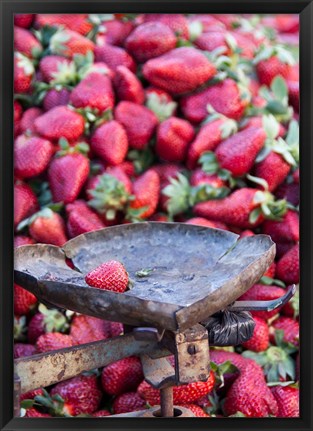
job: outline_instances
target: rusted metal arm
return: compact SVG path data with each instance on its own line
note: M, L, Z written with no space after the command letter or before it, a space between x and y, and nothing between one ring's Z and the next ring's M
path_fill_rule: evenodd
M128 356L158 351L161 356L169 353L159 347L157 341L136 340L133 334L131 333L125 335L116 337L110 339L72 347L59 350L48 353L40 354L25 358L20 358L15 360L15 372L20 380L22 393L35 389L48 386L73 377L83 372L102 367Z

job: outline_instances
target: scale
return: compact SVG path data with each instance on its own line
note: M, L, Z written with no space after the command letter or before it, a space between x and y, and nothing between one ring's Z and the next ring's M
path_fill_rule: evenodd
M257 235L240 239L238 235L228 231L180 223L141 222L110 227L80 235L60 247L43 244L29 245L18 247L15 252L15 282L31 292L44 304L124 324L124 335L109 339L49 352L15 360L15 416L20 413L19 398L21 393L67 380L83 372L102 367L128 356L136 355L141 357L145 379L155 388L160 389L161 405L144 411L115 415L110 417L178 417L194 416L190 410L173 404L173 386L207 380L210 372L209 343L215 327L209 324L216 314L226 310L235 312L257 310L273 310L287 302L295 292L295 286L290 286L283 297L270 301L235 301L258 281L274 260L276 247L268 235ZM117 293L89 287L85 281L85 274L107 260L118 260L124 264L133 283L132 288L124 293ZM151 269L147 277L138 276L138 270ZM171 366L166 358L170 355L175 355L175 367ZM74 269L68 265L68 258L73 263ZM227 339L223 345L229 345Z

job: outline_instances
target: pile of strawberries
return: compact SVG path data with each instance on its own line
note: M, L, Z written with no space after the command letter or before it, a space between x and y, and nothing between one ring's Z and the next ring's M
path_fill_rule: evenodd
M147 220L183 222L233 231L244 237L262 233L271 236L277 247L277 258L261 279L241 299L269 300L282 296L287 285L299 283L299 118L298 16L142 14L89 15L15 15L14 123L15 191L14 223L16 247L27 244L44 243L61 246L69 239L83 233L113 225ZM211 349L212 371L209 380L174 388L174 403L189 407L198 416L299 417L299 325L298 293L289 304L274 312L252 312L256 325L252 338L242 346ZM144 381L140 360L136 357L129 357L105 367L58 384L22 395L22 414L28 417L73 416L103 416L145 409L159 403L160 393ZM46 308L30 293L14 285L15 358L117 336L123 332L123 325L86 316Z

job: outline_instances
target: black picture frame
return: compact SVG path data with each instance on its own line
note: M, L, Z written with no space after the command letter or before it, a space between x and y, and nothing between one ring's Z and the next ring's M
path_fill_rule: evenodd
M0 157L1 169L0 192L0 213L1 243L0 266L1 288L0 313L1 348L0 355L0 422L1 430L72 430L87 429L91 431L103 429L108 430L168 430L173 429L188 430L193 429L228 430L232 429L236 431L257 429L264 430L308 431L313 429L312 410L313 401L312 394L313 384L312 375L313 305L312 296L313 274L313 233L311 220L313 220L313 170L312 134L313 106L313 77L312 70L313 48L313 2L308 0L232 0L194 0L157 0L115 1L95 0L87 2L81 0L25 1L0 0L1 22L0 26L1 38L1 81L0 85L1 133ZM300 13L300 132L301 196L300 255L301 268L300 323L301 336L300 399L300 418L281 419L277 418L234 418L224 419L212 418L208 420L198 418L170 419L160 418L155 420L128 418L85 419L81 418L61 418L45 419L13 418L13 231L13 103L13 13L111 13L113 12L185 13Z

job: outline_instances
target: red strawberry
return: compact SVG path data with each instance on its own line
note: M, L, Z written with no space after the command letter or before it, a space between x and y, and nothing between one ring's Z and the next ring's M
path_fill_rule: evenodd
M107 394L112 395L118 395L135 390L143 379L144 378L141 364L140 359L134 356L131 356L112 363L105 367L102 372L101 379L103 389Z
M133 72L137 71L136 70L136 65L133 59L126 50L122 49L124 48L109 45L105 45L101 46L96 46L95 51L95 62L103 62L107 64L111 69L115 71L118 66L124 66L128 68Z
M113 108L114 104L114 95L110 79L106 76L99 73L94 72L87 75L74 89L71 94L70 98L70 102L74 107L79 108L84 108L89 107L95 109L97 109L100 113L108 109Z
M254 232L248 229L245 230L240 233L240 238L248 237L256 235L254 233Z
M14 14L14 25L15 25L22 28L29 28L31 25L33 21L35 15L33 14Z
M35 354L36 352L36 347L30 344L19 343L15 343L14 346L14 359L31 356Z
M204 124L200 129L195 139L191 144L188 150L187 161L187 167L192 170L196 165L199 159L204 152L209 151L214 151L221 141L226 138L232 133L236 131L236 124L234 121L221 117Z
M86 375L81 375L62 382L53 387L50 393L52 396L58 394L64 401L64 406L62 406L62 412L74 416L81 414L91 414L98 410L102 398L102 394L99 388L97 377L94 375L84 376Z
M153 112L144 106L139 105L128 101L121 101L117 106L115 110L115 119L123 125L127 134L130 147L136 149L141 149L145 148L153 134L158 122L157 118Z
M271 388L272 393L274 396L278 406L278 410L277 417L299 417L299 389L295 387L289 386L275 386Z
M242 344L244 348L255 352L259 352L263 351L267 349L269 345L269 329L267 323L262 319L258 317L254 317L255 326L254 331L252 336L249 340Z
M144 23L135 28L126 40L125 45L126 48L130 53L139 63L143 63L152 58L158 57L175 48L176 46L176 38L172 30L166 25L160 22L147 22L149 23Z
M299 241L299 216L296 211L288 210L283 217L281 221L266 220L262 226L262 232L265 234L270 235L274 242L282 242L295 241L295 242Z
M29 228L29 234L39 243L50 244L58 246L62 246L67 240L65 229L65 224L63 218L58 214L47 208L46 208L33 216L30 221Z
M188 120L197 123L201 122L207 117L208 113L207 108L208 104L212 106L214 110L234 120L240 120L249 101L241 96L239 88L236 82L231 79L227 78L225 80L202 91L191 95L186 96L181 99L181 108L184 115Z
M109 338L112 336L112 322L107 321L93 317L89 316L81 315L77 315L73 317L71 324L70 334L74 340L75 344L83 344L101 340Z
M95 46L93 42L89 39L74 31L67 29L61 29L57 32L50 38L50 49L53 54L60 55L71 58L76 54L86 55L89 51L93 52L95 50Z
M84 201L77 201L72 204L67 205L66 210L68 214L67 227L68 233L70 238L73 238L81 234L92 231L104 228L105 225L98 215L90 208L87 205Z
M126 132L124 128L121 124L114 120L112 120L103 124L95 130L92 136L91 141L91 148L97 156L99 156L102 160L110 165L119 165L122 163L126 156L128 148L128 140Z
M247 301L251 300L260 301L268 301L282 297L286 293L284 289L276 286L271 286L260 284L255 284L246 292L240 297L240 300ZM252 314L255 317L261 318L266 320L269 319L279 312L281 308L271 311L253 311Z
M274 278L276 271L276 264L277 263L273 262L272 263L265 273L264 272L264 276L271 278Z
M195 44L199 49L207 51L213 51L218 48L220 49L223 48L222 55L231 55L231 49L227 42L226 38L226 34L224 30L218 30L216 31L211 31L202 33L195 41Z
M183 14L160 14L144 14L144 22L160 22L166 25L177 35L185 39L188 39L189 35L188 22L186 18Z
M63 73L64 73L65 77L71 69L72 64L70 60L64 57L56 55L48 55L43 57L40 61L39 66L39 70L41 74L44 81L48 83L55 79ZM67 73L65 76L65 71Z
M194 130L190 123L182 119L174 117L172 117L159 124L157 131L157 137L155 150L157 155L162 159L168 162L181 162L185 160L188 145L192 140L194 136Z
M197 22L201 23L202 28L203 32L212 32L218 29L221 30L221 29L225 29L225 25L219 20L215 18L210 14L195 14L193 15L188 17L188 22L191 23Z
M257 48L261 44L261 40L258 38L254 37L254 34L249 31L244 33L239 30L234 30L236 31L230 31L229 34L234 38L237 49L241 50L240 54L243 58L251 60L253 59L255 52ZM265 37L264 40L265 42Z
M67 106L57 106L39 117L35 121L35 128L38 133L44 137L48 139L52 139L56 140L62 137L69 140L75 140L83 134L84 130L84 118L79 114L75 112Z
M36 118L37 118L44 113L43 112L40 108L34 107L32 107L24 111L23 115L20 122L20 133L30 132L35 133L34 122Z
M190 224L207 227L222 229L228 230L226 225L222 223L208 220L204 218L199 217L195 217L190 219L185 222L186 224Z
M100 410L92 414L93 417L103 417L110 416L111 414L108 410L102 409L104 410Z
M26 399L30 400L35 398L35 396L42 395L43 395L43 391L40 387L39 389L32 390L23 394L21 394L20 399L20 401L22 401Z
M269 86L274 78L279 75L286 79L290 76L291 72L291 65L282 61L275 55L267 59L261 61L256 65L256 70L260 83Z
M14 226L17 226L21 221L35 213L38 208L38 202L36 196L28 185L23 183L18 183L14 185Z
M93 26L90 20L88 20L88 14L36 14L35 26L40 28L41 27L50 26L63 28L64 27L77 32L83 35L85 35L92 30Z
M298 207L300 200L300 191L299 187L297 183L293 183L289 184L285 182L280 186L278 188L275 193L275 196L280 199L285 199L293 205Z
M31 61L27 57L17 51L14 55L14 89L15 93L27 93L30 89L35 70L33 65Z
M143 75L150 83L174 94L184 93L194 90L213 77L216 72L215 66L206 58L202 52L194 48L188 47L183 47L174 49L159 57L147 61L143 67ZM183 80L180 78L184 76Z
M65 326L66 320L63 314L55 310L51 310L45 309L45 313L39 312L34 315L31 319L28 326L28 338L29 342L35 344L40 336L48 332L53 332L61 330ZM42 305L39 306L42 307Z
M133 30L134 26L133 22L129 21L124 22L116 19L108 21L102 22L102 27L104 28L104 32L101 36L106 44L119 46L123 46L126 39L132 30Z
M212 391L214 386L215 380L214 374L211 370L208 380L205 382L195 382L180 386L173 386L173 400L175 405L182 405L192 403ZM160 390L153 388L148 382L144 381L138 386L138 392L141 397L152 406L160 404Z
M261 367L251 360L246 360L245 368L241 371L240 375L232 385L227 394L224 405L224 410L227 415L231 415L240 412L249 417L266 417L269 415L276 415L278 409L276 401L269 388L267 387Z
M35 241L31 238L27 236L22 235L18 235L14 237L14 248L24 245L28 245L35 244Z
M182 404L181 406L185 408L190 410L196 417L210 417L210 415L206 413L205 412L202 407L199 406L195 404Z
M39 353L43 353L61 349L74 346L74 342L71 336L64 334L56 332L52 332L54 333L46 333L42 335L37 339L36 346L37 350Z
M29 137L21 134L15 141L14 146L14 171L17 176L21 178L30 178L38 175L45 171L54 152L53 146L51 142L42 138L34 136Z
M201 169L202 168L198 168L192 172L190 179L190 184L193 186L198 186L204 184L208 184L213 186L214 187L219 188L225 186L225 181L222 180L219 176L212 174L208 174Z
M163 187L165 184L169 184L171 178L177 178L177 174L182 171L182 166L174 164L166 163L167 164L162 164L156 165L151 168L151 170L153 170L159 175L160 181Z
M229 170L233 176L242 176L250 171L254 163L255 158L264 145L266 138L266 132L261 128L249 128L240 132L239 132L222 142L218 147L215 153L221 168Z
M260 202L258 202L258 198L263 196L256 194L259 192L255 189L249 188L242 188L237 190L236 190L230 195L222 199L212 200L196 204L194 208L194 214L197 216L204 217L209 219L218 221L241 228L249 228L257 226L265 219L261 212L256 213L256 218L251 219L250 214L255 210L260 209ZM262 199L270 199L270 195L264 194Z
M298 346L299 344L299 322L289 317L281 316L276 320L274 321L270 329L270 341L275 344L275 331L278 330L283 331L284 337L283 335L283 340L288 343Z
M122 263L117 261L112 260L104 263L99 266L91 271L85 276L85 280L88 285L94 287L101 289L108 290L119 293L123 293L127 288L129 280L127 271Z
M234 352L231 352L223 350L222 350L215 349L210 351L210 357L211 361L218 365L222 364L228 361L230 361L237 368L241 371L244 370L246 363L246 359L239 354Z
M267 181L269 191L273 191L282 183L283 183L290 171L291 167L289 163L280 155L273 151L271 151L263 160L255 165L254 171L254 175L260 178L262 178Z
M131 202L130 207L131 208L130 213L131 215L131 210L139 210L143 211L139 214L139 218L142 219L150 217L155 211L157 207L159 198L160 190L160 180L158 174L152 170L148 170L142 175L134 181L133 186L133 192L135 199Z
M137 392L127 392L117 396L114 400L112 407L114 412L114 414L119 414L143 410L146 408L146 403L140 396Z
M276 271L276 277L288 284L299 283L299 244L296 244L285 254L281 257L277 264Z
M64 202L64 204L70 203L75 201L80 193L89 175L89 161L83 154L77 153L70 153L63 156L56 158L51 162L48 173L49 182L54 202Z
M37 298L30 292L20 286L16 284L14 284L14 313L19 316L21 315L28 314L34 307L37 303Z
M63 106L68 104L69 103L70 95L70 91L64 88L60 90L52 89L48 91L47 92L43 100L43 106L46 112L58 106Z
M33 58L41 52L42 48L41 44L39 42L36 38L30 31L23 28L18 27L14 27L14 50L17 51L30 58Z
M30 418L50 418L53 417L49 414L40 412L34 408L31 408L26 410L25 417Z
M145 99L145 95L144 90L141 83L134 73L128 68L124 66L118 66L113 80L114 86L119 100L123 100L128 101L139 104L143 104Z

